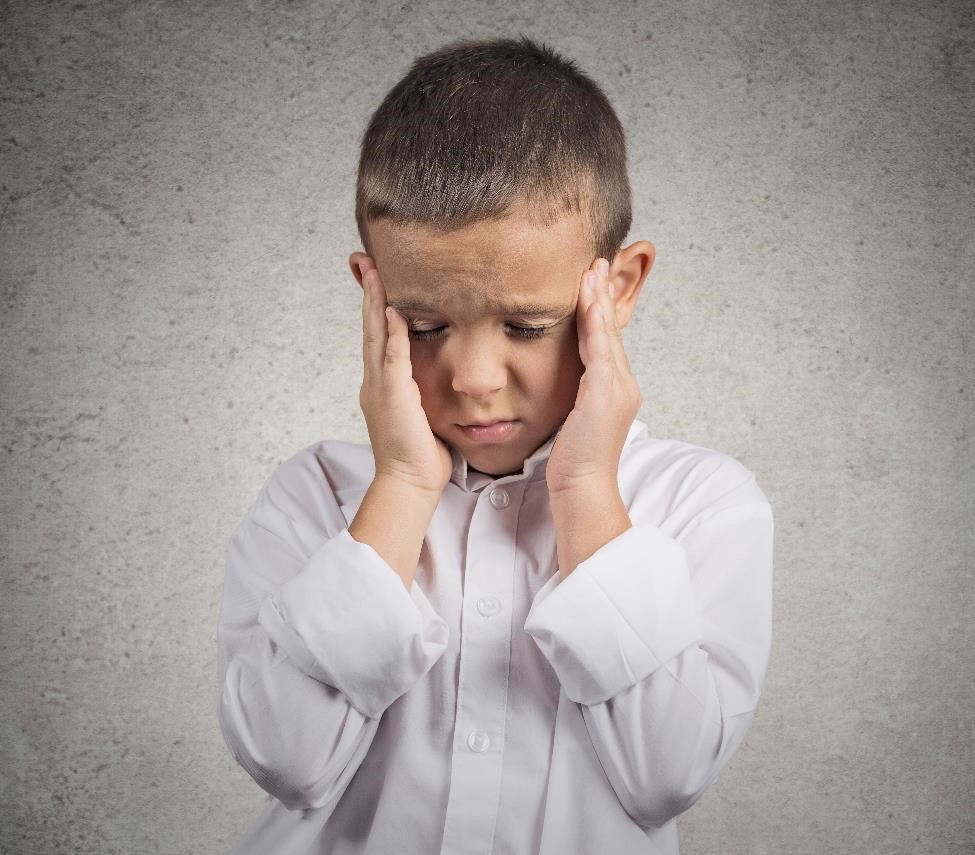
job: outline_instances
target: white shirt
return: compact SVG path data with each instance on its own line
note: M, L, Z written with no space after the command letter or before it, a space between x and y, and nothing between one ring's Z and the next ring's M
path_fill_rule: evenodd
M645 422L633 421L621 458L617 482L633 525L560 580L544 468L557 433L527 459L521 473L494 478L472 470L455 449L453 473L429 525L411 590L371 546L354 540L347 531L375 471L370 446L323 440L294 455L273 473L230 541L218 630L219 722L233 757L270 796L261 815L233 852L237 855L304 855L308 853L441 855L672 855L678 852L676 817L699 799L744 738L758 703L771 643L773 522L769 503L749 470L726 454L678 441L650 438Z

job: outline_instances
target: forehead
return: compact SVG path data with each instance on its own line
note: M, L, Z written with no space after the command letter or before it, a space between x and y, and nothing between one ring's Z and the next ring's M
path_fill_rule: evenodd
M582 275L594 258L582 215L569 213L547 226L537 223L518 211L500 220L480 222L448 232L414 224L398 225L382 220L369 225L370 249L385 286L389 303L403 305L424 303L445 310L456 310L468 313L496 313L513 304L571 306Z

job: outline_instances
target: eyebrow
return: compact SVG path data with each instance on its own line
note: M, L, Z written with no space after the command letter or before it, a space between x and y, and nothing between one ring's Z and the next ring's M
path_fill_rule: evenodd
M534 319L548 317L559 317L571 311L571 307L555 306L547 306L535 303L513 304L503 304L496 301L489 301L488 305L495 313L503 315ZM438 314L443 310L434 305L422 300L412 299L388 300L388 304L399 311L406 313L413 312L420 314Z

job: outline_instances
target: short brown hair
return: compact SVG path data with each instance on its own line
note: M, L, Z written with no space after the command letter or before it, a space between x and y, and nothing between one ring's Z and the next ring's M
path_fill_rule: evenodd
M481 221L501 218L522 202L533 219L546 224L568 211L585 212L595 255L612 261L630 229L632 213L623 128L602 89L573 62L524 36L518 39L455 42L416 59L404 77L388 93L371 118L362 139L356 190L356 222L367 251L367 224L384 218L399 224L420 223L448 231Z

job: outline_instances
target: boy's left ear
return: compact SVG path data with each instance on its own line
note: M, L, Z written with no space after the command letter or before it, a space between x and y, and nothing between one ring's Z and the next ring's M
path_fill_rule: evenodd
M620 250L611 263L609 277L614 288L617 320L618 327L623 328L630 320L638 297L644 282L653 264L655 257L655 246L647 240L640 240Z

